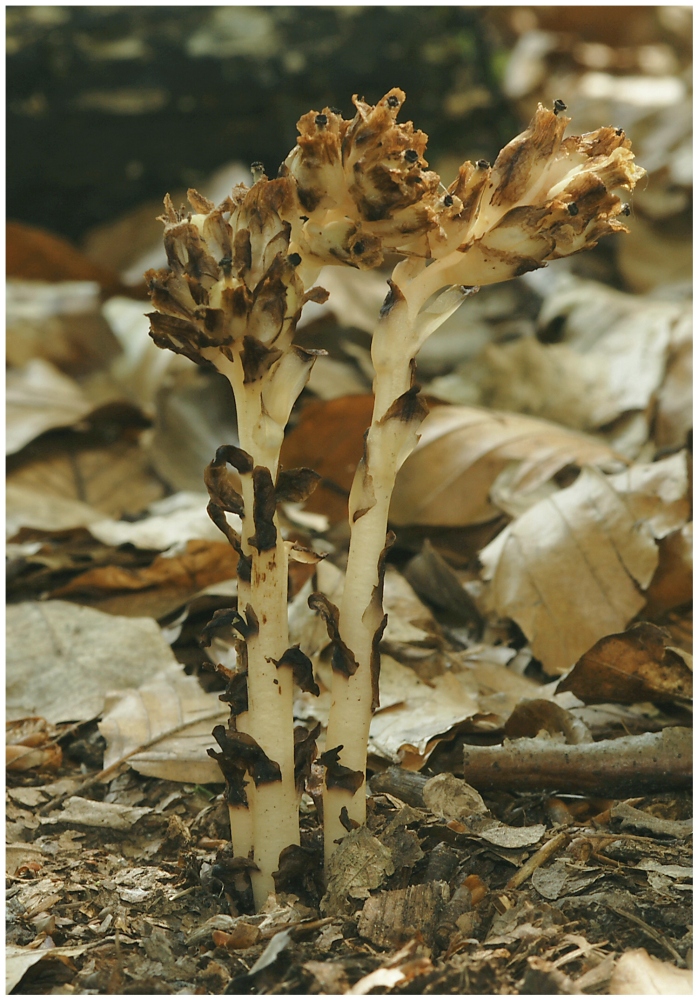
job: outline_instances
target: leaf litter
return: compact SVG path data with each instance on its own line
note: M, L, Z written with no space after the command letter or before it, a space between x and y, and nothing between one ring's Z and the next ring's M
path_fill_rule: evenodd
M215 663L235 666L235 647L223 633L205 648L198 637L214 611L236 606L235 568L206 515L199 473L219 445L236 440L228 402L211 376L153 348L143 333L143 306L119 295L98 311L96 286L69 289L47 272L41 287L10 287L8 545L8 990L27 993L482 993L682 993L690 991L690 666L688 656L690 581L687 434L690 428L690 325L685 297L656 283L672 272L670 249L648 261L636 243L684 189L680 181L637 196L641 214L618 258L629 292L611 288L614 273L539 274L470 299L421 353L417 368L431 406L419 447L402 469L391 515L398 534L385 577L389 622L382 644L381 708L372 721L369 824L344 838L326 886L320 880L316 768L302 797L302 853L278 873L277 890L261 914L250 914L228 843L228 823L216 768L206 754L213 725L227 716ZM330 302L310 309L299 335L305 347L327 349L284 447L284 466L312 465L324 479L303 510L286 509L282 527L290 542L329 554L291 581L293 636L311 656L322 695L296 701L297 721L326 723L330 677L326 635L306 605L315 586L335 601L342 585L346 501L370 413L369 320L385 293L380 275L360 299L351 273L333 272ZM675 126L656 171L679 171L681 140ZM595 85L587 70L580 70L582 113ZM650 112L651 129L669 129L670 115ZM85 285L86 271L61 275Z

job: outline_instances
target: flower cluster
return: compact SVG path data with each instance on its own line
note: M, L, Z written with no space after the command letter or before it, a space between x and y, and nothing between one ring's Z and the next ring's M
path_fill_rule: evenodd
M293 229L293 239L300 252L323 264L344 264L363 269L375 267L381 263L386 252L410 253L419 248L421 237L435 227L440 185L438 174L428 170L424 156L428 137L410 123L398 124L396 120L405 98L404 92L395 87L373 107L354 96L356 115L350 122L330 107L319 113L313 111L300 118L298 143L286 159L281 173L295 181L298 209Z
M151 335L157 346L166 347L197 362L215 361L219 352L232 361L232 344L246 342L248 354L264 357L267 368L290 345L303 304L310 298L323 301L327 294L318 288L307 293L299 269L301 258L290 250L291 224L281 218L294 202L293 185L287 180L261 178L250 188L239 184L219 207L192 189L187 193L193 212L175 209L169 197L165 200L164 239L169 268L147 272L146 277L156 312L150 313Z

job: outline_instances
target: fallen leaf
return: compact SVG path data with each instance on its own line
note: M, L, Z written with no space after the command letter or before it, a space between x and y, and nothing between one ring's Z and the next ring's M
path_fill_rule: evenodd
M315 362L307 383L307 389L324 401L354 396L363 396L370 388L370 381L361 374L353 363L329 357L319 356Z
M54 365L65 374L76 377L90 375L104 368L119 355L119 345L108 324L100 312L100 287L95 281L68 281L56 283L10 279L6 283L6 358L10 367L22 367L33 359L42 359Z
M6 225L6 267L8 277L48 282L85 281L97 282L107 294L116 294L122 287L117 274L109 269L93 263L67 240L46 230L20 222L8 221Z
M107 691L141 683L153 673L175 662L171 649L163 638L155 621L145 618L121 618L62 601L20 603L7 607L7 714L14 719L29 715L41 715L50 722L91 720L101 713Z
M71 427L87 416L94 408L76 382L60 372L47 361L37 358L27 363L24 368L12 370L8 373L6 385L6 446L8 454L14 454L46 431L59 427Z
M62 531L84 526L104 520L103 513L77 500L57 496L35 488L26 487L10 482L6 488L6 527L8 540L13 538L22 527L39 529L47 532Z
M309 403L302 411L298 423L286 437L281 449L281 463L284 468L309 467L322 476L321 482L305 504L305 510L326 515L332 524L346 519L348 498L355 470L362 453L363 436L370 423L374 397L367 395L353 395L337 399Z
M648 587L658 563L656 540L681 527L688 515L686 458L681 453L650 465L635 466L620 475L606 476L587 466L571 486L535 505L500 533L480 554L485 579L491 581L491 599L498 613L514 619L527 637L532 651L550 674L562 674L601 637L621 631L644 604L642 590Z
M664 537L659 544L659 563L646 594L647 604L643 614L649 617L654 617L691 602L693 594L693 522Z
M689 328L688 338L677 347L670 357L663 383L657 395L657 408L654 438L657 448L671 448L684 446L693 421L693 375L691 331Z
M476 404L548 420L584 432L601 430L626 413L644 414L643 435L628 452L634 456L648 437L650 410L664 381L668 360L675 356L680 330L690 318L685 304L624 294L602 284L558 273L551 281L538 318L539 338L531 335L486 345L477 357L425 386L425 391L452 404ZM689 418L684 391L681 401L683 423ZM677 377L685 387L685 376L677 370Z
M61 810L41 819L43 825L63 824L124 831L131 829L140 819L152 812L152 807L136 807L82 798L78 796L71 796L66 801Z
M49 961L56 958L76 958L86 950L87 945L68 947L34 948L15 945L8 945L6 951L6 964L5 975L6 989L8 995L14 990L28 970L41 961Z
M678 969L670 963L661 961L649 955L643 947L625 952L617 962L609 986L609 994L617 995L693 995L693 974L691 970Z
M539 842L547 830L544 824L533 824L521 827L513 827L491 818L479 815L472 815L463 824L469 833L497 846L508 849L514 849L531 846Z
M547 867L539 868L534 871L531 877L531 882L534 888L545 899L552 900L582 892L601 878L605 872L601 869L586 866L581 870L563 860L557 860Z
M662 702L679 700L688 702L692 697L692 672L681 657L672 650L670 633L647 622L639 622L623 633L604 637L579 659L568 675L558 684L557 692L570 691L587 704L598 704L606 702L618 702L625 704L649 701Z
M400 664L391 657L384 654L381 658L380 693L381 706L373 716L369 737L369 754L414 770L420 769L440 742L452 735L454 728L478 713L479 707L476 688L469 684L467 676L445 674L432 679L429 685L422 682L412 670Z
M205 540L209 542L220 542L223 537L220 531L213 523L207 513L208 495L202 492L181 492L152 503L148 508L148 516L134 522L103 519L96 523L90 523L89 528L94 537L108 545L119 546L127 543L141 549L164 550L183 550L187 542L194 540ZM236 530L241 531L241 521L237 514L226 514L227 522Z
M569 465L595 465L610 471L618 469L622 463L620 457L602 442L562 427L526 416L468 407L433 407L420 428L420 441L399 472L391 505L391 521L400 525L415 524L460 527L482 523L495 518L503 511L518 514L543 497L556 492L558 488L551 480L560 470ZM499 505L491 497L491 491L499 476L513 464L510 480L499 492Z
M327 867L327 891L321 905L323 912L332 915L349 912L348 896L361 896L362 890L371 890L379 887L387 876L393 874L394 867L390 850L368 831L367 826L361 826L344 837L329 861Z
M33 442L22 454L20 464L10 468L8 474L8 484L86 504L111 517L120 517L123 513L138 514L152 502L163 497L164 487L151 471L147 457L139 445L124 437L106 446L76 439L72 437L59 440Z
M423 789L423 796L426 807L435 815L448 821L455 820L460 821L476 814L484 814L489 811L478 791L464 781L445 771L428 780Z
M58 598L83 593L108 593L114 591L137 591L160 586L181 588L189 595L207 586L235 576L238 558L237 554L227 542L190 540L182 554L171 556L159 555L150 566L140 569L130 569L118 566L105 566L95 568L77 576L68 584L53 591L51 597Z
M621 819L621 829L628 828L649 831L654 834L666 835L682 839L691 836L693 828L693 819L681 820L670 820L655 816L643 810L637 809L624 802L619 802L611 808L611 818Z
M99 729L107 742L104 763L105 769L148 742L163 736L155 745L129 758L129 764L140 773L169 780L198 784L221 783L222 777L217 764L207 755L206 750L215 746L211 732L215 724L226 724L230 710L219 700L217 692L205 692L195 677L186 675L177 664L137 688L123 689L108 699ZM170 736L165 735L182 725L187 728Z
M300 329L329 316L334 316L337 322L344 327L353 327L372 333L376 325L379 310L388 292L387 282L385 276L375 271L355 271L350 268L340 268L328 266L321 271L316 283L330 293L328 300L322 304L310 302L305 306L299 325Z

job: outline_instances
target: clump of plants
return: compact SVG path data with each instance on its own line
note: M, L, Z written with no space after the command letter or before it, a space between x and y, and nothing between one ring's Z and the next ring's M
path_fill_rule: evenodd
M332 703L326 740L323 806L326 859L351 828L366 822L366 748L371 718L379 699L380 641L387 622L382 603L383 565L393 536L388 530L389 505L398 470L416 444L426 409L414 379L416 355L424 342L480 286L509 279L591 247L605 234L626 231L621 219L630 211L614 191L633 188L642 175L623 130L610 127L565 139L565 104L557 100L552 110L540 106L527 129L504 147L493 164L465 162L447 189L425 161L427 135L397 118L406 95L395 87L374 106L354 97L356 115L349 121L328 107L300 118L298 142L272 180L255 164L253 186L238 185L218 207L192 190L188 195L191 208L177 210L166 197L164 221L168 268L146 274L155 311L149 314L154 343L218 369L231 383L237 409L238 444L221 447L205 472L210 516L238 553L238 607L227 619L237 633L237 668L226 675L230 723L215 729L216 757L225 778L234 855L248 863L257 907L272 893L281 854L299 843L299 802L318 734L293 725L293 686L319 694L309 657L288 639L287 604L288 560L298 553L282 536L277 515L279 502L306 500L320 478L310 469L281 470L278 457L291 410L307 382L317 354L294 345L294 331L306 301L324 301L328 294L314 283L324 265L371 269L398 255L372 340L374 410L347 507L351 536L344 591L339 608L319 593L309 603L325 619L332 648ZM241 517L240 533L228 524L227 512Z

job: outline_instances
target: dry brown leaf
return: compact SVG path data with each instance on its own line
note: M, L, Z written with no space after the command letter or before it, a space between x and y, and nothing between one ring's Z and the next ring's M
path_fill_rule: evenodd
M6 387L6 446L8 454L14 454L43 433L54 428L72 426L87 416L94 408L75 381L60 372L47 361L37 358L31 361L22 369L12 370L8 373Z
M125 513L138 514L151 503L163 496L164 486L151 472L146 455L138 444L123 438L106 447L96 444L82 446L72 437L59 443L52 441L50 447L42 442L34 443L20 465L10 469L8 476L9 484L65 499L78 501L92 507L106 515L117 518Z
M688 339L676 349L669 362L664 380L657 397L657 410L654 437L657 448L671 448L684 446L687 435L692 426L693 408L693 386L692 341Z
M107 690L138 684L155 671L175 662L172 652L154 620L145 618L122 618L61 601L43 601L10 605L7 609L7 714L11 720L37 714L53 723L64 721L88 721L101 713Z
M284 468L309 467L323 476L319 486L305 503L306 510L327 515L332 524L346 519L348 497L355 470L362 453L363 436L370 423L373 401L372 395L358 395L307 404L303 411L298 424L287 436L281 449L281 463Z
M665 630L646 622L639 622L623 633L602 638L580 658L571 671L558 685L557 692L570 691L586 704L598 704L606 702L618 702L624 704L649 701L686 701L692 699L692 672L682 657L671 648L671 637Z
M57 283L10 280L6 284L6 358L10 367L22 367L33 359L40 358L54 365L63 372L72 376L88 375L103 367L119 355L119 345L107 322L100 312L100 288L93 281L73 281Z
M189 540L182 554L168 557L163 555L156 558L150 566L139 569L131 569L119 566L105 566L95 568L77 576L68 584L54 591L51 596L57 598L83 593L122 591L137 591L160 586L181 588L188 593L193 593L212 584L233 578L236 574L238 556L227 542L199 540Z
M6 226L6 267L8 277L46 282L89 281L97 282L107 295L118 294L123 288L117 274L112 270L93 263L68 241L61 237L42 229L19 222L9 221Z
M8 996L18 984L27 971L38 963L44 961L49 963L53 960L64 960L71 968L75 968L69 960L82 954L88 946L31 948L12 944L7 946L6 955L5 980Z
M8 539L13 538L21 528L32 528L48 532L61 531L82 527L104 520L103 514L89 506L76 500L61 497L33 488L24 487L13 483L8 483L6 489L6 530Z
M62 749L55 741L58 731L43 718L35 716L28 718L11 721L6 724L6 767L8 771L25 771L33 769L42 769L57 770L62 761Z
M310 302L305 306L299 326L301 329L318 320L332 315L342 327L352 327L372 333L375 328L380 308L388 292L386 276L375 271L358 271L351 268L342 268L327 266L321 272L316 282L330 293L328 300L322 304Z
M647 606L644 613L647 617L653 617L672 609L687 604L692 600L693 588L693 534L691 522L679 530L668 535L659 542L659 564L647 592Z
M424 390L452 404L477 404L549 420L585 432L602 430L627 413L642 417L642 428L623 447L633 458L648 437L652 410L657 393L666 400L667 414L661 419L670 424L674 437L691 422L690 399L687 395L686 360L679 355L690 334L691 312L685 304L624 294L597 283L564 275L555 277L539 314L540 340L532 335L486 346L476 358L430 383ZM662 389L668 363L676 366L668 390ZM672 384L680 391L671 397ZM683 444L683 436L671 443Z
M562 674L601 637L622 631L644 605L642 590L648 587L658 563L656 540L683 526L688 515L686 458L682 453L652 464L635 466L620 475L606 476L587 466L573 485L536 505L509 526L480 553L485 578L491 582L490 596L498 613L514 619L527 637L534 654L551 674Z
M514 513L557 489L549 480L567 465L597 465L605 469L618 468L622 459L603 442L550 423L518 414L490 411L474 407L433 407L422 425L420 441L399 472L391 506L391 520L397 524L417 524L460 527L485 522L498 517L502 509ZM492 502L491 492L499 476L513 465L512 472L499 492L500 506Z

